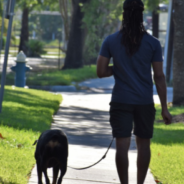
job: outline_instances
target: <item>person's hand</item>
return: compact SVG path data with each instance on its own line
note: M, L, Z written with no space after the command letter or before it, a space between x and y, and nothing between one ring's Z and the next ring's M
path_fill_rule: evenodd
M172 116L167 109L166 110L162 110L162 116L165 123L167 125L171 124L172 120Z

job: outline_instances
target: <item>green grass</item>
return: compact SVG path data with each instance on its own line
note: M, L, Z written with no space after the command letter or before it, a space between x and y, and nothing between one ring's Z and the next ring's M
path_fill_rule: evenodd
M47 53L43 55L40 56L43 58L47 58L48 56L52 56L54 58L59 58L59 52L58 48L44 48L44 49ZM16 57L18 53L18 48L12 47L10 47L9 54L9 56L14 57ZM61 51L60 54L60 58L64 58L66 54ZM1 54L5 54L5 51L3 50L2 49ZM48 53L51 52L53 53Z
M77 69L60 70L50 71L44 71L37 73L33 72L28 74L27 75L26 85L30 86L33 85L42 86L61 85L71 85L72 82L78 82L91 78L95 78L97 77L96 72L96 66L94 65L90 67L88 66L84 66L83 68ZM7 74L6 80L6 84L9 85L13 85L14 83L14 72Z
M54 52L58 53L59 51L59 49L57 48L44 48L44 50L46 50L48 52ZM61 52L62 52L62 51L61 50Z
M178 123L172 124L168 126L162 123L155 123L154 130L154 137L153 137L151 146L152 156L150 165L151 171L156 179L158 179L163 184L183 184L184 178L184 154L183 156L184 150L184 123ZM169 110L173 116L174 115L180 114L184 112L184 107L172 107ZM157 109L156 120L162 119L161 118L161 107L157 105Z
M31 170L35 162L34 156L35 146L32 146L33 142L37 139L41 132L47 129L49 129L52 121L52 116L57 110L62 99L61 95L55 95L48 92L34 90L21 88L14 88L6 86L5 91L3 106L3 110L0 116L0 132L5 139L0 139L0 183L7 184L26 184Z
M44 55L41 55L42 58L47 58L48 56L52 56L52 58L66 58L64 57L66 56L65 53L60 53L60 57L59 56L58 52L54 53L55 54L51 53L48 53Z
M59 43L58 39L53 40L49 41L41 40L44 44L46 47L59 47ZM12 44L16 45L18 48L20 40L20 39L15 37L15 41L12 41ZM60 45L61 43L61 48L63 44L61 41Z
M46 45L44 46L51 47L59 47L59 42L56 38L56 40L48 41L44 41L42 42ZM63 43L61 41L60 45L62 48Z
M29 176L29 174L32 168L35 163L34 154L35 147L33 146L32 145L34 141L38 138L38 133L26 130L19 130L5 126L0 126L0 132L5 138L4 140L0 140L0 166L1 164L0 171L0 183L7 184L26 184Z

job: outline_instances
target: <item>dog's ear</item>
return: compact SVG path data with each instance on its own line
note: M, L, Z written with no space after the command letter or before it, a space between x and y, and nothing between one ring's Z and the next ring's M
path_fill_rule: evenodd
M33 146L37 144L38 140L35 140L34 144L33 145Z

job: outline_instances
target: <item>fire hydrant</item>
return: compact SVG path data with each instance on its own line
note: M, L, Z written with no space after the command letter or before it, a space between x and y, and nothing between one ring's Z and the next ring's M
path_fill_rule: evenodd
M26 61L26 56L23 51L19 51L21 52L17 55L17 59L15 60L16 64L16 65L11 67L11 70L15 72L16 73L15 78L15 86L20 87L25 87L26 83L26 79L25 74L26 72L31 70L32 68L30 66L26 65L27 59Z

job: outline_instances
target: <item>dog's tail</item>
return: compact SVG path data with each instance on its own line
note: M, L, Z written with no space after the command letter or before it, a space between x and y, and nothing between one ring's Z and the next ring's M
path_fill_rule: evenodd
M37 144L38 140L34 140L36 141L33 143L33 146Z

